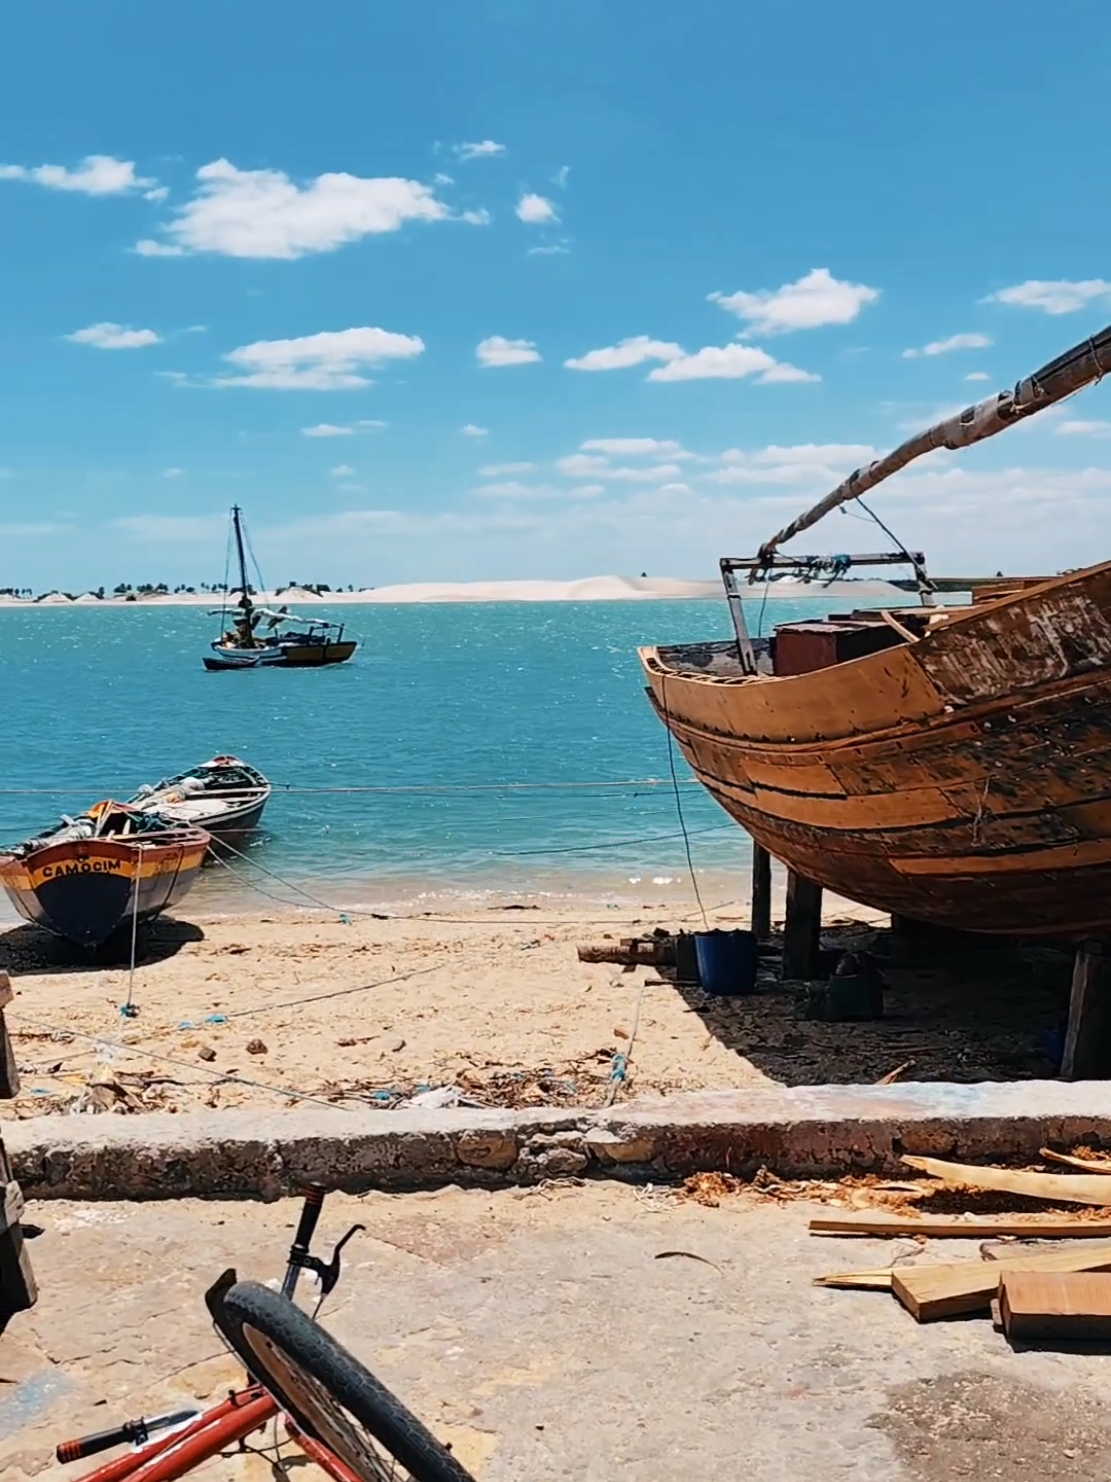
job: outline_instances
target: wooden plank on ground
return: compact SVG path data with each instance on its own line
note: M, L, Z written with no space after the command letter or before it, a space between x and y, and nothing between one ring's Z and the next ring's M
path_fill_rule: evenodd
M1106 1342L1111 1340L1111 1273L1010 1271L1003 1274L999 1287L999 1305L1004 1331L1009 1339L1027 1342Z
M814 1217L809 1222L810 1234L826 1235L881 1237L916 1236L935 1238L984 1238L1015 1236L1033 1239L1094 1238L1111 1239L1111 1220L1064 1216L991 1216L898 1214L878 1211L835 1213Z
M1090 1175L1050 1174L959 1164L933 1158L903 1155L902 1163L952 1186L1008 1193L1017 1196L1068 1203L1077 1203L1101 1207L1111 1207L1111 1176L1096 1174Z
M892 1268L874 1269L831 1274L814 1278L812 1284L821 1287L845 1289L881 1290L892 1291Z
M1059 1153L1047 1148L1042 1148L1039 1153L1043 1160L1092 1173L1111 1175L1111 1160L1092 1158L1083 1158L1073 1155Z
M1073 1248L1064 1251L1020 1252L989 1262L978 1260L948 1263L909 1265L892 1270L892 1292L917 1321L926 1322L988 1309L997 1292L1002 1272L1012 1270L1051 1271L1086 1271L1111 1270L1111 1244L1097 1247Z

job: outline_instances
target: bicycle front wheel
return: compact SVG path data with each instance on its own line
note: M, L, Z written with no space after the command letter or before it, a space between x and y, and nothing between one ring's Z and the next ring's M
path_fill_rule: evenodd
M325 1445L365 1482L474 1482L473 1478L421 1422L339 1343L290 1300L260 1284L247 1281L232 1286L223 1297L224 1311L230 1321L224 1332L255 1377L302 1429Z

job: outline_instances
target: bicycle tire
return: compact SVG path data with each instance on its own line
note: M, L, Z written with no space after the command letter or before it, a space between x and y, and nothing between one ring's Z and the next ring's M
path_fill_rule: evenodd
M232 1286L223 1297L224 1312L230 1321L221 1328L253 1375L302 1429L326 1445L366 1482L459 1482L475 1482L470 1473L382 1383L327 1332L290 1300L257 1282L245 1281ZM403 1474L397 1473L394 1462L406 1468Z

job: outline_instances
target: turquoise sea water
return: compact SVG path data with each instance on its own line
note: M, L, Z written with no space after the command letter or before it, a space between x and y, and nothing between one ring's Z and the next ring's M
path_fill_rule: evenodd
M354 606L320 614L342 619L363 641L353 662L327 670L207 673L200 662L216 623L203 609L178 607L0 609L0 684L5 718L0 777L0 841L14 842L103 796L121 796L219 752L235 752L262 770L276 786L260 834L234 877L214 868L199 889L211 905L251 882L291 902L305 898L261 871L265 869L330 902L548 891L628 896L652 884L680 884L689 876L670 777L667 738L644 697L636 645L730 636L725 602L674 602ZM696 867L721 876L745 870L748 841L695 784L680 789ZM767 624L828 608L829 600L768 603ZM679 777L690 776L677 753Z

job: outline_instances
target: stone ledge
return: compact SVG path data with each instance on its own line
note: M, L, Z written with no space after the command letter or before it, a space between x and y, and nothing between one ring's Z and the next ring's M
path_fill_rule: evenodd
M336 1111L304 1107L268 1113L234 1110L168 1114L44 1117L0 1122L16 1176L30 1198L153 1199L193 1196L274 1198L308 1180L342 1190L431 1188L448 1184L526 1184L553 1177L583 1174L665 1180L715 1168L748 1177L763 1165L784 1177L818 1177L852 1173L897 1174L904 1151L975 1161L1033 1160L1043 1144L1111 1146L1111 1082L1024 1082L975 1084L923 1083L884 1087L773 1087L685 1094L640 1100L605 1109Z

